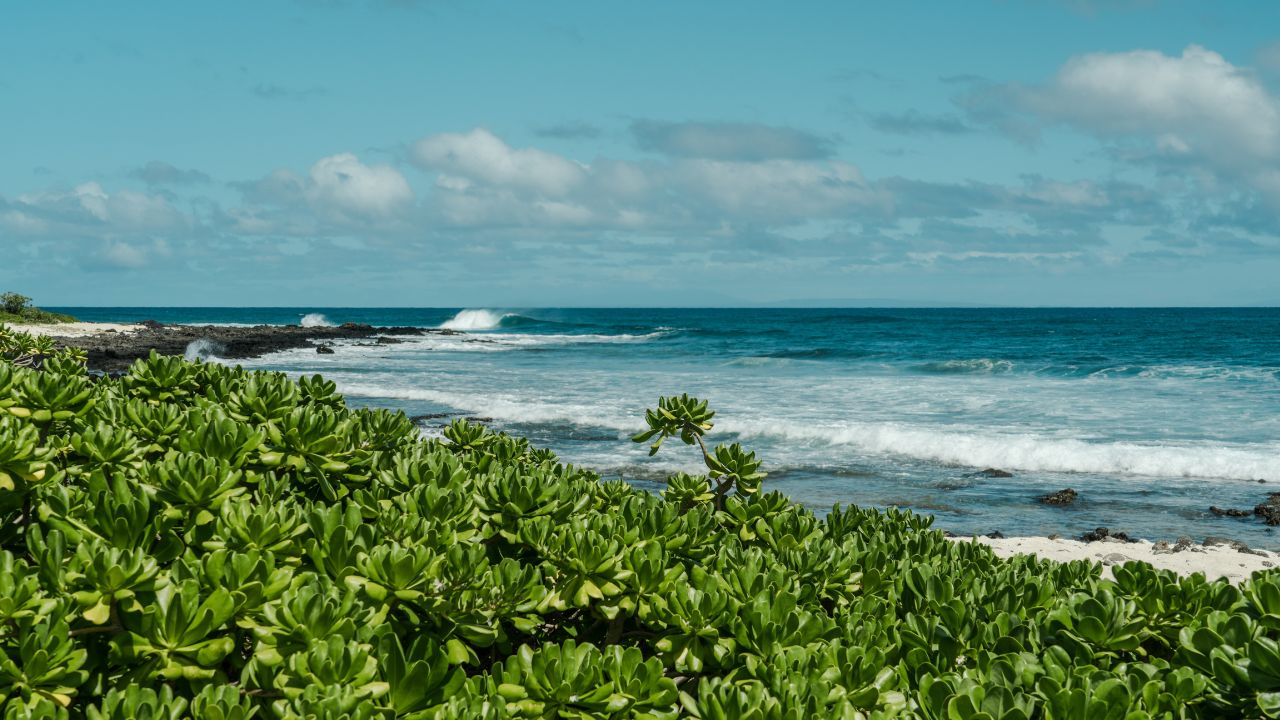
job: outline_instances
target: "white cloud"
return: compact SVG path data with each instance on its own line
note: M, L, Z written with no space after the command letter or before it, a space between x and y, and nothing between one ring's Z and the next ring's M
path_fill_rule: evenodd
M1189 45L1177 56L1151 50L1086 54L1070 58L1050 80L1038 86L977 84L956 99L969 113L972 120L996 126L1020 140L1033 140L1044 126L1065 125L1100 139L1115 159L1167 171L1189 191L1185 204L1201 204L1208 198L1221 202L1242 192L1280 210L1280 194L1270 178L1280 163L1280 98L1271 92L1253 69L1234 65L1220 54L1198 45ZM1268 61L1267 51L1259 53L1259 63Z
M344 153L323 158L313 165L309 174L310 182L304 192L314 208L322 212L334 212L347 217L382 219L392 217L414 201L413 192L405 178L395 169L386 165L364 165L354 154Z
M107 264L115 267L131 269L143 267L147 264L148 260L146 251L136 246L121 242L113 242L106 247L102 254L103 261Z
M82 232L92 229L93 234L130 234L180 231L189 227L189 219L164 197L128 190L109 192L96 182L85 182L68 191L48 191L18 195L5 216L6 225L16 232L27 232L32 234Z
M277 169L259 180L236 184L243 196L244 204L222 211L222 221L238 235L332 235L347 232L353 227L370 230L398 227L409 215L415 204L415 194L405 177L390 165L367 165L352 153L341 153L322 158L313 164L305 178L287 169Z
M467 133L444 133L422 139L413 146L411 158L416 164L425 169L439 171L445 175L459 177L548 197L562 197L582 184L585 174L583 167L572 161L552 153L532 148L515 149L488 130L477 128Z
M745 222L765 222L783 225L802 224L816 217L843 217L867 211L878 212L889 206L885 194L876 190L852 164L837 161L676 159L644 162L600 159L588 165L536 148L515 149L485 129L450 133L423 138L413 148L415 164L435 174L429 205L443 222L461 226L501 226L654 230L705 230Z
M1193 44L1176 57L1150 50L1082 55L1069 60L1047 86L1028 90L1024 95L1028 108L1046 118L1062 121L1102 135L1156 138L1161 149L1180 154L1194 152L1215 161L1245 167L1280 157L1280 104L1251 73L1228 62L1219 54Z

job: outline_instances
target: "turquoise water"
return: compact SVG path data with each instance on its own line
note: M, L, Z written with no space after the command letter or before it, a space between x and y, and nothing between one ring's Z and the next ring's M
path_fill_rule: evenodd
M697 470L697 455L676 444L654 458L628 440L659 395L686 392L708 398L719 411L713 441L739 441L761 453L771 474L768 485L821 512L835 503L907 507L936 515L937 525L958 532L1077 535L1099 525L1154 539L1217 534L1280 550L1280 537L1258 521L1217 518L1207 507L1251 507L1280 486L1280 309L892 309L816 310L561 309L67 308L85 320L239 323L358 322L458 328L467 335L418 337L400 345L342 347L334 356L299 350L246 362L249 366L325 375L337 381L352 403L404 409L408 413L455 412L493 417L493 424L552 448L568 460L655 490L672 470ZM1048 508L1033 502L1037 495L1069 486L1082 497L1072 509ZM1008 470L1013 478L974 477L974 471L989 467Z

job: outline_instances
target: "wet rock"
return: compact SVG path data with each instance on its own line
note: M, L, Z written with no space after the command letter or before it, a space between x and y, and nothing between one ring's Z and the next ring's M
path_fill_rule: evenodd
M1210 506L1209 511L1213 514L1218 516L1239 518L1250 517L1254 515L1253 511L1241 509L1224 508L1220 508L1216 506Z
M430 413L424 414L410 416L410 420L415 423L442 418L450 417L450 413Z
M1247 544L1237 540L1218 536L1207 536L1202 544L1205 547L1228 547L1243 553L1253 553Z
M1054 534L1050 534L1047 539L1052 540L1060 540L1062 535L1055 533Z
M1059 491L1041 496L1037 499L1039 503L1055 506L1065 506L1074 503L1078 497L1078 493L1073 489L1067 488Z
M1136 540L1131 538L1124 531L1112 532L1107 528L1103 527L1099 527L1094 530L1084 533L1079 539L1084 542L1097 542L1101 541L1122 542L1136 542Z
M317 354L334 354L335 352L332 346L328 345L318 345L316 349Z
M1265 501L1255 506L1253 513L1262 518L1267 525L1273 526L1280 525L1280 493L1270 493Z
M948 530L943 530L944 537L949 538L954 538L959 537L954 533Z
M1013 477L1013 473L999 469L990 467L970 474L968 476L977 476L991 478L1009 478Z
M1006 536L1001 532L997 530L988 533L985 537L992 539L1004 539Z
M379 336L376 340L376 344L381 345L386 345L399 344L403 343L403 339L391 338L392 337Z

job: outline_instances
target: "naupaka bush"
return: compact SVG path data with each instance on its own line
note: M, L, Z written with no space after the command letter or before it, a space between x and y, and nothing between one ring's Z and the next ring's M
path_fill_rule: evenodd
M437 438L425 439L402 413L347 408L331 382L153 356L118 378L88 376L82 355L0 329L0 701L5 717L164 718L795 718L1210 718L1280 716L1280 576L1260 573L1238 587L1126 563L1106 582L1095 564L996 559L985 546L948 542L923 516L840 507L821 517L764 488L763 462L737 445L707 447L715 412L695 397L662 398L635 440L659 446L669 437L695 447L707 472L675 474L659 496L557 461L553 453L478 425L455 421Z

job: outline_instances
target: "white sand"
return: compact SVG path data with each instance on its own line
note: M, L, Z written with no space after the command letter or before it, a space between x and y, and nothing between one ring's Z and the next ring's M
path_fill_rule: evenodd
M1073 540L1038 537L1013 537L997 539L957 537L952 540L959 542L975 541L991 547L1000 558L1021 554L1033 554L1041 558L1062 562L1082 559L1103 563L1103 577L1111 577L1110 566L1130 560L1143 561L1159 569L1172 570L1182 575L1202 573L1209 579L1225 578L1234 583L1247 578L1254 572L1280 566L1280 554L1257 550L1246 553L1227 546L1202 547L1198 545L1182 551L1155 553L1151 542L1141 541L1134 543L1107 541L1088 543Z
M140 330L144 327L138 324L97 323L84 322L74 322L70 323L38 324L5 324L10 329L36 335L47 335L57 337L86 337L113 332L120 333L128 333Z

